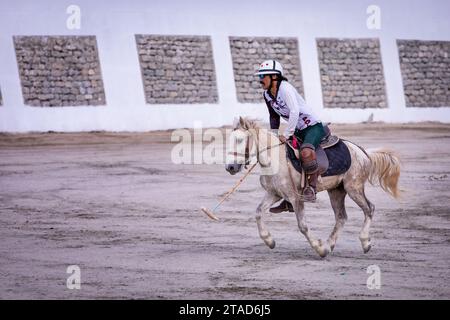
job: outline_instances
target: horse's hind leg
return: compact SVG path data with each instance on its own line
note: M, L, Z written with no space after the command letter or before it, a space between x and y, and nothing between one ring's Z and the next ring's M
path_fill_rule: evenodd
M275 247L275 242L272 237L270 233L266 227L261 215L265 214L274 203L280 200L280 197L276 195L270 193L266 193L263 199L257 208L256 213L256 220L259 234L261 238L268 247L272 249Z
M352 200L363 210L365 217L364 224L361 230L359 238L361 242L364 253L367 253L371 248L371 241L369 233L370 233L370 227L374 212L375 206L366 198L363 185L361 188L355 189L351 189L347 190L348 193Z
M337 240L339 231L342 229L347 219L347 214L345 208L345 198L347 194L342 184L338 187L333 189L327 190L330 198L331 205L335 214L335 224L334 228L327 241L330 246L332 252L334 248Z

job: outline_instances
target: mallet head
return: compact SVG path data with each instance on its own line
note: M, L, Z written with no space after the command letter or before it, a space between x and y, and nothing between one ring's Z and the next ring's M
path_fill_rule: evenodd
M214 220L219 221L219 218L216 216L215 216L213 212L208 209L204 207L202 207L201 210L203 212L210 218Z

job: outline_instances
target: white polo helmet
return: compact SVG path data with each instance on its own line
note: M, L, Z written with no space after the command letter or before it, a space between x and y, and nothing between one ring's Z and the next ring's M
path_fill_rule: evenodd
M279 62L275 60L266 60L259 65L259 70L254 74L257 75L263 75L278 74L283 77L283 68L280 62Z

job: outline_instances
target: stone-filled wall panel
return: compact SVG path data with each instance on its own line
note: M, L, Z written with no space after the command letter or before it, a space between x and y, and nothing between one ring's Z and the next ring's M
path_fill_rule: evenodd
M283 66L285 76L294 87L303 95L303 87L298 46L298 42L296 38L255 37L229 37L232 58L235 84L238 102L245 103L257 103L263 101L261 86L258 79L254 74L262 61L270 59L278 60Z
M322 88L323 102L325 108L387 108L387 103L383 67L381 57L379 39L347 39L319 38L317 41L318 54Z
M218 94L211 40L210 36L174 36L152 35L135 35L144 88L146 100L148 104L218 103Z
M96 36L14 36L14 43L18 65L24 101L25 105L46 107L63 106L94 106L106 104L96 40Z
M409 40L397 40L399 55L406 105L408 107L450 107L450 41L431 41Z

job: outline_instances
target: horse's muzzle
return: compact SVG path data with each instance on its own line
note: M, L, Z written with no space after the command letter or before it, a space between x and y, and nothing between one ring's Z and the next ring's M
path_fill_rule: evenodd
M243 164L234 163L232 164L226 164L225 168L227 172L228 172L232 175L233 175L237 173L242 169Z

